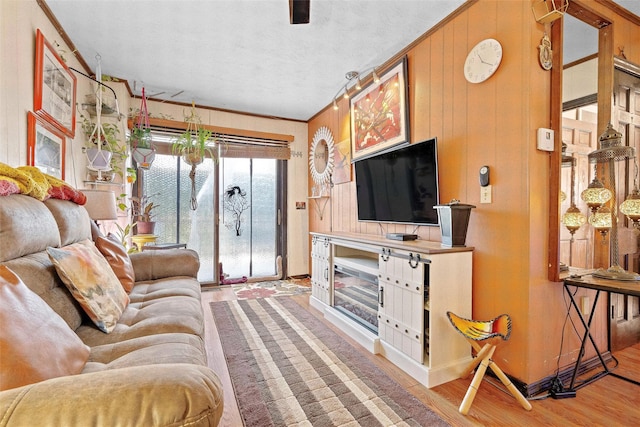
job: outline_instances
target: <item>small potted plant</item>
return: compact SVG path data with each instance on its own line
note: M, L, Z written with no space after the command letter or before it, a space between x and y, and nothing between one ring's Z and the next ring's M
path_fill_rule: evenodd
M154 209L159 206L150 200L153 195L144 195L141 197L131 197L131 202L132 214L136 222L136 230L137 234L153 234L155 223L153 219L155 215Z
M127 181L128 184L134 184L137 178L137 172L135 168L131 167L127 167L126 171Z

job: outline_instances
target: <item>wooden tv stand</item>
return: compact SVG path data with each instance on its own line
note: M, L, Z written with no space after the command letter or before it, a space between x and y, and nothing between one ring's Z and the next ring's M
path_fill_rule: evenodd
M465 339L456 332L447 319L446 312L451 311L463 317L472 318L472 247L446 248L439 243L419 240L409 241L397 241L369 235L312 233L311 259L312 263L312 293L310 304L322 312L327 319L338 326L372 353L382 355L426 387L433 387L457 378L471 360L471 349ZM334 266L345 266L368 275L376 274L378 281L377 333L346 316L334 306Z

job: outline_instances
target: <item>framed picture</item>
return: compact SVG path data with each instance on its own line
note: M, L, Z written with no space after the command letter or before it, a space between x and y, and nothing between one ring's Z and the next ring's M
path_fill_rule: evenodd
M373 82L356 95L350 99L352 161L367 157L374 153L409 141L408 126L408 111L406 73L406 56L402 59L381 77L379 82Z
M72 138L75 136L76 98L76 78L71 71L61 59L38 28L36 35L36 48L34 94L34 112L43 117L66 135Z
M66 139L61 130L55 127L40 116L30 112L28 114L28 146L27 161L28 165L37 167L42 172L64 180L65 159L65 147Z
M350 139L346 137L345 139L335 144L334 153L334 170L332 176L332 183L337 184L345 183L351 181L351 171L352 167L351 158L351 152Z

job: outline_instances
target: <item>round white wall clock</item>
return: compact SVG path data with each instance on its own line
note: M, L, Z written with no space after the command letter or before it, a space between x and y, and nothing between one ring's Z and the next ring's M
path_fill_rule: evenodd
M497 40L489 38L481 41L475 46L471 50L467 56L464 66L464 77L471 83L480 83L486 80L494 74L500 65L502 58L502 46Z

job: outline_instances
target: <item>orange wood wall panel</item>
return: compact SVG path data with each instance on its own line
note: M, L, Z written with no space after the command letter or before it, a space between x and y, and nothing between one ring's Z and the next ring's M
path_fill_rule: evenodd
M473 277L473 311L476 318L491 318L505 311L513 316L513 337L495 353L500 365L506 372L527 383L552 375L557 367L563 328L567 307L561 284L547 281L549 154L536 149L536 128L550 127L550 74L538 66L538 48L545 29L533 19L530 1L479 0L407 51L411 142L438 137L441 204L454 198L476 206L471 215L466 244L475 247ZM441 233L437 227L418 227L387 224L361 223L357 221L354 181L334 186L330 203L331 212L321 222L310 208L310 231L352 232L373 235L389 232L416 232L421 239L439 241ZM503 45L503 61L496 74L483 84L466 83L462 71L467 53L476 43L485 38L497 38ZM309 121L309 139L323 125L329 126L337 141L349 137L349 102L341 99L338 112L328 108ZM640 32L635 25L620 23L614 33L615 45L623 45L630 61L640 63ZM480 205L479 167L490 165L493 203ZM561 368L572 361L579 346L574 333L567 329L560 364ZM598 315L597 340L606 346L606 305L602 305ZM611 16L612 12L597 4ZM616 16L610 19L617 25Z

